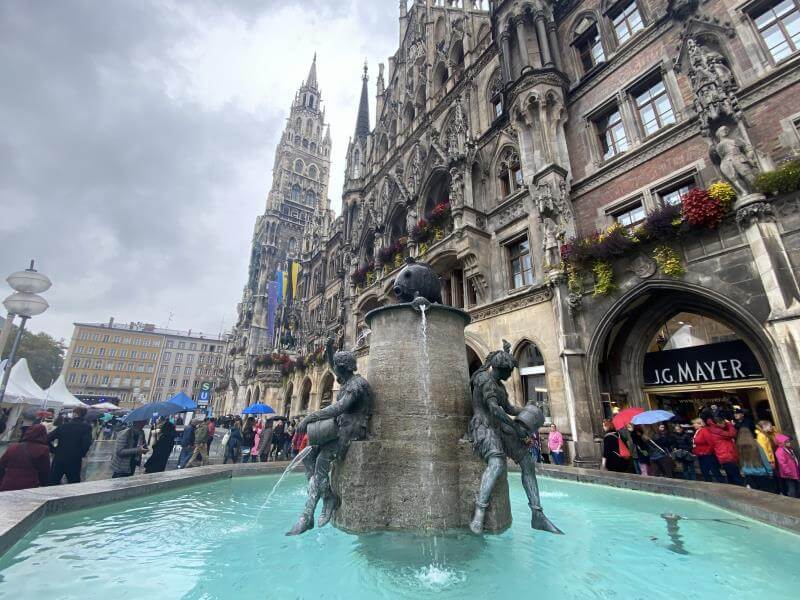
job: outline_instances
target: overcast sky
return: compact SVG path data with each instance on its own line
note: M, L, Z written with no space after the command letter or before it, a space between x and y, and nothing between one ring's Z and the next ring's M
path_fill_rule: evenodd
M339 210L346 143L354 128L363 61L371 63L371 97L379 63L397 48L397 0L3 0L0 4L0 72L3 77L0 116L0 277L25 267L31 257L54 284L46 296L52 308L30 322L31 329L70 339L73 321L143 321L165 326L172 312L171 328L210 332L231 326L245 280L255 217L264 211L274 154L294 93L306 76L315 50L318 54L318 76L334 142L330 193L334 209ZM1 281L0 298L12 291Z

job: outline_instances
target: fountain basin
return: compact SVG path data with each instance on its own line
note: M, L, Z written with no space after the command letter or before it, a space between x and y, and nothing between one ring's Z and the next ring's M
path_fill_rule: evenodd
M800 537L699 501L547 478L539 479L549 513L568 534L560 537L534 531L520 518L502 535L480 537L462 533L428 536L407 532L352 535L328 527L291 539L282 535L305 501L305 479L300 475L288 476L258 520L254 518L279 476L235 477L44 518L0 559L0 598L101 599L125 594L128 598L240 598L414 598L510 598L532 594L546 598L673 598L675 589L696 600L782 596L799 585ZM511 508L524 514L527 504L517 476L510 479ZM685 488L724 497L727 486L688 483ZM680 515L675 532L664 515ZM126 485L140 484L148 478L138 477ZM88 483L70 487L75 494Z

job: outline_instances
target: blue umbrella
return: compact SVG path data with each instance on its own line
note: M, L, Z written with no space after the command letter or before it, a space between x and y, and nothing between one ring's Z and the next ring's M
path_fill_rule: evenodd
M243 410L243 414L258 414L256 415L270 414L275 412L270 406L260 403L256 403L249 406Z
M196 409L198 405L186 394L184 392L180 392L168 400L166 401L182 407L188 411Z
M671 420L675 417L674 413L663 410L651 410L640 413L634 416L631 421L634 425L648 425Z
M159 416L168 416L188 410L176 404L169 402L154 402L138 407L123 417L123 422L128 423L132 423L138 421L149 421L153 415Z

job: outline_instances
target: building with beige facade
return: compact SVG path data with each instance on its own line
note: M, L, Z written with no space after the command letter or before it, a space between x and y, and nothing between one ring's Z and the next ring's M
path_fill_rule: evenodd
M119 404L120 408L132 408L145 402L166 400L181 391L195 399L202 382L211 382L215 390L224 378L227 355L227 336L178 331L158 328L151 324L135 323L120 324L111 319L106 323L76 323L64 364L65 381L72 394L102 397Z

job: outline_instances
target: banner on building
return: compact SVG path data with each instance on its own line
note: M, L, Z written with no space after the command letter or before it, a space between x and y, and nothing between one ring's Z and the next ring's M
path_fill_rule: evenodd
M286 287L284 283L285 272L278 270L276 272L275 281L277 292L277 297L279 302L283 302L284 298L284 294Z
M279 298L279 285L277 281L273 281L268 283L267 308L267 328L268 344L270 348L274 342L275 326L276 315Z

